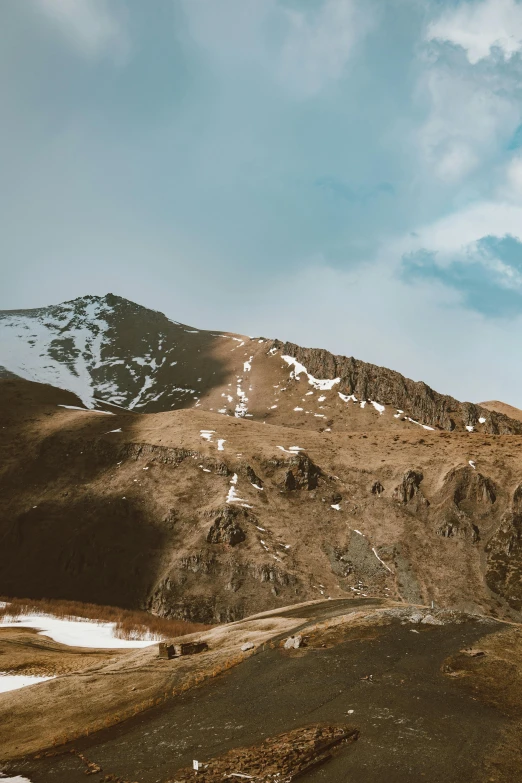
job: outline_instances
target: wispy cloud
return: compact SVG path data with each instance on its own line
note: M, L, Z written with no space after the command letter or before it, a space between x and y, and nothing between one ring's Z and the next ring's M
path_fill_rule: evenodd
M427 165L439 179L449 184L457 184L477 168L490 162L497 153L499 141L508 140L517 128L521 117L520 101L506 91L504 84L496 84L494 79L481 78L477 75L449 66L443 61L438 61L426 69L419 78L418 93L424 103L428 104L428 116L418 132L420 148Z
M312 97L333 82L342 77L357 48L361 45L376 22L378 15L373 2L358 0L320 0L316 3L296 3L291 6L272 0L181 0L191 35L208 52L217 54L221 59L254 63L277 82L299 98Z
M435 20L429 24L426 34L427 40L437 40L454 44L463 48L470 63L475 64L491 55L496 47L508 59L522 49L522 5L514 0L481 0L477 2L462 2L456 7L447 9Z
M80 55L93 60L104 57L120 62L128 56L129 48L129 41L126 28L124 9L118 0L33 0L35 6L62 35L67 41Z
M356 0L325 0L315 14L302 8L285 10L288 27L280 57L280 74L286 83L306 95L314 95L329 83L336 80L342 76L356 46L361 43L375 22L376 16L371 3L362 4Z
M459 292L465 306L485 316L496 317L513 317L522 314L522 243L514 237L507 235L503 237L486 236L462 249L459 253L453 256L422 250L404 257L401 269L402 279L409 282L421 280L435 280Z

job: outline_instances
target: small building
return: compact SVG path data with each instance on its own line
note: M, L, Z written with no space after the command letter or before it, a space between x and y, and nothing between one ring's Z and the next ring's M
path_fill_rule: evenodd
M163 642L159 643L159 658L166 659L171 659L182 656L196 654L208 650L208 645L206 642L198 641L190 642L175 644L170 644L167 642Z

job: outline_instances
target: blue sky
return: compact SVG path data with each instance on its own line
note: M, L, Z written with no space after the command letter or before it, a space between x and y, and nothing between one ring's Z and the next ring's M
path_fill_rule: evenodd
M522 368L518 360L522 314L522 3L509 0L154 0L3 0L0 6L0 85L3 97L0 148L1 309L35 307L90 293L115 292L195 326L285 338L385 365L466 400L500 398L522 407Z

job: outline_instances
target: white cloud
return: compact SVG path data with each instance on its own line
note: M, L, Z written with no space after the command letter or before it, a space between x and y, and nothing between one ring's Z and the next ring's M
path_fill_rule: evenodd
M125 26L123 10L119 0L50 0L33 0L39 11L58 29L77 52L89 59L94 59L104 56L108 56L117 61L124 60L128 53L129 43Z
M478 2L465 2L452 9L447 10L436 20L429 24L426 34L427 40L437 40L450 42L464 48L470 63L474 64L491 55L493 47L499 47L507 59L522 49L522 5L514 0L482 0Z
M429 107L427 119L418 132L418 141L423 158L429 169L442 181L451 184L460 182L480 165L488 164L497 153L499 141L509 138L519 123L521 115L519 101L512 100L505 94L500 94L485 80L478 80L470 73L459 72L440 63L436 63L420 77L418 88L419 99L428 102Z
M516 153L508 162L505 167L503 173L503 180L498 189L498 196L502 199L521 204L522 200L522 155Z
M483 201L471 205L463 210L457 211L437 221L417 229L415 233L398 241L396 248L397 255L423 249L436 252L449 258L471 246L478 240L489 235L500 237L510 235L522 241L522 207L512 203Z

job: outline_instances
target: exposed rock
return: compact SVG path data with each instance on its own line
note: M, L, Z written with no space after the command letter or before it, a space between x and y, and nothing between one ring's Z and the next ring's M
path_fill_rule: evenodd
M442 619L436 617L431 614L428 614L424 616L424 617L421 621L422 624L435 625L443 625L444 623Z
M202 783L221 783L225 780L251 779L257 783L266 783L273 781L288 783L317 768L328 761L337 747L343 743L356 741L359 733L354 727L344 726L328 726L324 725L301 727L284 734L265 739L261 744L247 748L234 748L222 756L211 758L197 774L197 779ZM175 772L174 777L169 779L166 783L191 783L195 779L192 767L188 767Z
M263 487L263 483L262 479L258 476L252 467L248 464L242 464L238 471L240 475L244 475L251 483L259 487Z
M486 582L490 589L505 599L510 607L518 611L522 611L522 515L520 511L521 497L521 487L518 487L514 494L512 507L513 511L504 513L500 524L486 546L487 559Z
M193 573L203 574L207 574L211 573L216 563L215 558L206 554L196 553L195 554L179 558L179 568L183 570L190 571Z
M234 546L240 543L246 539L246 534L239 524L237 520L239 510L231 507L225 507L216 518L207 535L207 542L213 544L225 543Z
M289 467L286 471L283 483L284 488L289 491L306 489L310 491L317 488L319 479L322 475L322 471L318 468L306 454L301 453L286 463Z
M373 494L379 496L384 492L384 488L380 481L376 480L373 484L371 488L372 495Z
M340 547L331 547L327 545L325 548L330 560L332 571L335 575L344 578L350 575L354 570L354 565L350 557L348 550L344 550Z
M470 424L476 426L480 417L485 419L483 426L485 432L492 434L522 434L522 422L470 403L462 403L450 396L437 393L424 383L412 381L397 372L349 357L334 355L325 350L303 348L292 343L275 340L272 345L279 349L282 353L294 357L307 368L308 372L316 378L341 379L337 390L348 395L354 394L359 400L373 400L393 408L407 411L413 419L430 426L451 431L457 426L461 429Z
M303 637L300 635L294 635L296 636L291 636L286 639L284 645L284 649L297 649L302 646L303 642Z
M395 575L399 592L403 599L413 604L420 604L425 602L425 597L419 577L414 567L415 563L409 550L408 542L401 542L392 547L390 556L393 560L395 567Z
M476 470L472 469L469 465L450 472L446 478L446 482L453 485L453 498L455 505L459 508L466 510L471 506L477 505L482 506L489 506L496 502L496 494L493 482Z
M349 543L344 547L325 544L324 549L329 559L332 571L337 576L344 580L350 578L348 584L356 583L357 578L367 583L373 580L379 581L386 577L390 574L373 551L369 541L366 537L352 531L350 536ZM345 582L344 587L348 586Z
M468 648L460 651L463 654L468 656L469 657L483 657L487 655L487 653L483 650L476 648Z
M480 535L478 526L473 523L466 521L462 521L455 518L447 520L444 524L439 527L436 532L439 536L447 538L456 538L454 537L470 538L472 543L478 543L480 540Z
M421 502L429 506L429 504L420 491L420 484L423 479L423 473L419 470L414 470L410 469L405 473L401 482L393 491L392 498L403 504L409 503L412 500L417 496Z
M254 644L251 642L247 642L243 644L240 649L244 652L250 650L254 648Z

